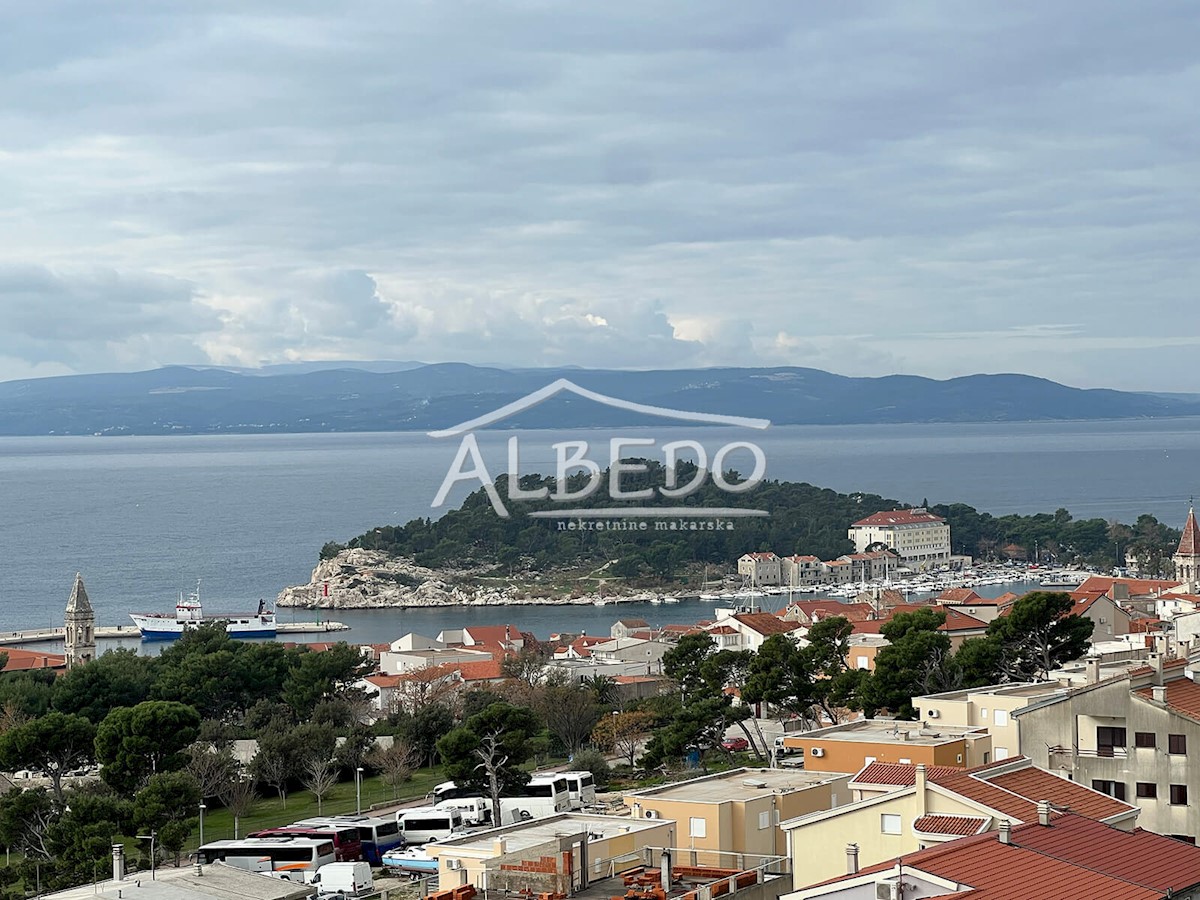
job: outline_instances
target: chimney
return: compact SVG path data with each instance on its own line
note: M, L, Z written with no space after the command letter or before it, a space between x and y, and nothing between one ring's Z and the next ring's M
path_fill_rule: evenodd
M1166 704L1166 687L1163 685L1154 685L1152 688L1152 699L1157 702Z
M1098 683L1100 679L1101 661L1098 656L1085 658L1085 683L1089 685Z
M660 858L660 882L663 890L666 894L670 893L672 885L672 858L670 850L663 848Z
M494 842L494 851L497 856L502 856L507 854L508 847L506 838L501 837L496 839Z
M1163 658L1161 653L1153 652L1148 655L1148 664L1153 668L1152 683L1155 685L1163 685Z
M851 843L846 845L846 875L853 875L857 874L859 870L859 845L855 843Z
M124 870L124 845L119 843L112 844L112 862L113 880L117 882L123 880Z
M998 824L999 836L999 843L1007 845L1011 844L1011 822L1007 819L1001 819Z
M198 860L194 865L194 875L197 877L203 877L203 866Z
M909 730L898 731L898 739L902 741L909 741Z
M1161 633L1156 633L1153 637L1155 651L1158 652L1161 656L1165 656L1169 648L1169 640L1168 635Z
M1039 823L1042 826L1050 826L1051 822L1051 806L1050 802L1046 800L1042 800L1037 803L1037 808Z
M915 768L915 776L916 798L920 815L925 815L927 812L927 770L925 764L918 764Z

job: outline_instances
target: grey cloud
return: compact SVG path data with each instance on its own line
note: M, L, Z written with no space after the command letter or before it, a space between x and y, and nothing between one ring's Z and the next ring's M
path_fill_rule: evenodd
M0 189L0 264L164 272L221 316L191 323L203 351L220 361L394 355L521 364L674 365L798 362L866 375L901 369L933 375L1016 368L1093 384L1152 383L1154 354L1133 353L1119 370L1098 359L1084 341L1151 341L1200 330L1194 306L1198 158L1192 112L1200 75L1193 61L1200 9L1189 2L834 4L684 2L567 7L530 1L491 5L448 3L170 3L141 6L94 2L19 5L0 15ZM1010 339L957 354L943 335L1048 328L1067 321L1083 329L1047 352L1045 338ZM76 337L48 334L38 337L40 358L81 364L78 349L55 356L54 343ZM129 309L97 287L92 305L114 304L109 323L125 323ZM163 329L189 307L164 294Z

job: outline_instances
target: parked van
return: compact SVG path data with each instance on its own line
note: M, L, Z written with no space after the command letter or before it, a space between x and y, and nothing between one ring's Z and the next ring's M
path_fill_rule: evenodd
M318 890L318 897L358 897L373 892L374 886L370 863L363 861L337 862L321 866L311 880Z
M408 845L418 845L433 841L446 840L464 828L464 819L462 813L457 809L440 809L436 807L421 807L397 812L397 819Z
M577 771L565 771L557 774L567 781L571 808L576 809L596 804L596 792L592 772L579 770Z
M464 825L471 826L492 825L493 811L491 801L482 797L469 797L465 798L456 798L443 800L435 804L435 809L454 809L459 811L462 815Z

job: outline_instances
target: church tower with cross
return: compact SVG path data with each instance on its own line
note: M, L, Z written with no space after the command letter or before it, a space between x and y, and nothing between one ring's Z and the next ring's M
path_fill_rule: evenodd
M1188 593L1194 593L1200 580L1200 528L1197 524L1193 506L1190 502L1189 511L1178 548L1172 559L1175 567L1175 578L1185 583Z
M65 652L68 669L90 661L96 657L95 631L95 615L80 574L77 572L66 609L65 618Z

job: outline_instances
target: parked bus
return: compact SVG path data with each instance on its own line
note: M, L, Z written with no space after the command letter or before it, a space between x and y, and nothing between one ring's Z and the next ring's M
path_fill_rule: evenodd
M363 859L362 845L356 827L344 825L322 825L309 826L290 826L263 830L252 833L249 837L267 837L292 835L325 839L333 842L337 861L354 861Z
M238 840L220 840L206 844L197 850L197 861L207 864L219 861L251 872L274 872L286 880L305 881L305 872L315 872L322 866L336 861L335 847L332 840L299 836L257 837Z
M464 827L463 814L457 809L440 809L436 807L420 807L397 812L397 818L402 833L409 846L421 845L430 841L444 840L449 838Z
M342 815L338 816L316 817L292 823L292 827L303 827L326 826L338 828L356 828L362 848L363 858L375 865L382 865L382 855L389 850L397 848L403 849L405 841L396 819L387 817Z
M478 796L478 791L465 787L458 787L454 781L448 781L437 784L427 797L433 800L435 804L446 800L467 798Z
M506 822L522 819L546 817L570 810L571 806L570 791L567 779L557 772L544 775L536 775L521 789L507 793L500 798L502 818Z
M572 808L577 809L596 804L596 792L592 772L579 770L581 771L565 771L557 774L567 780Z

